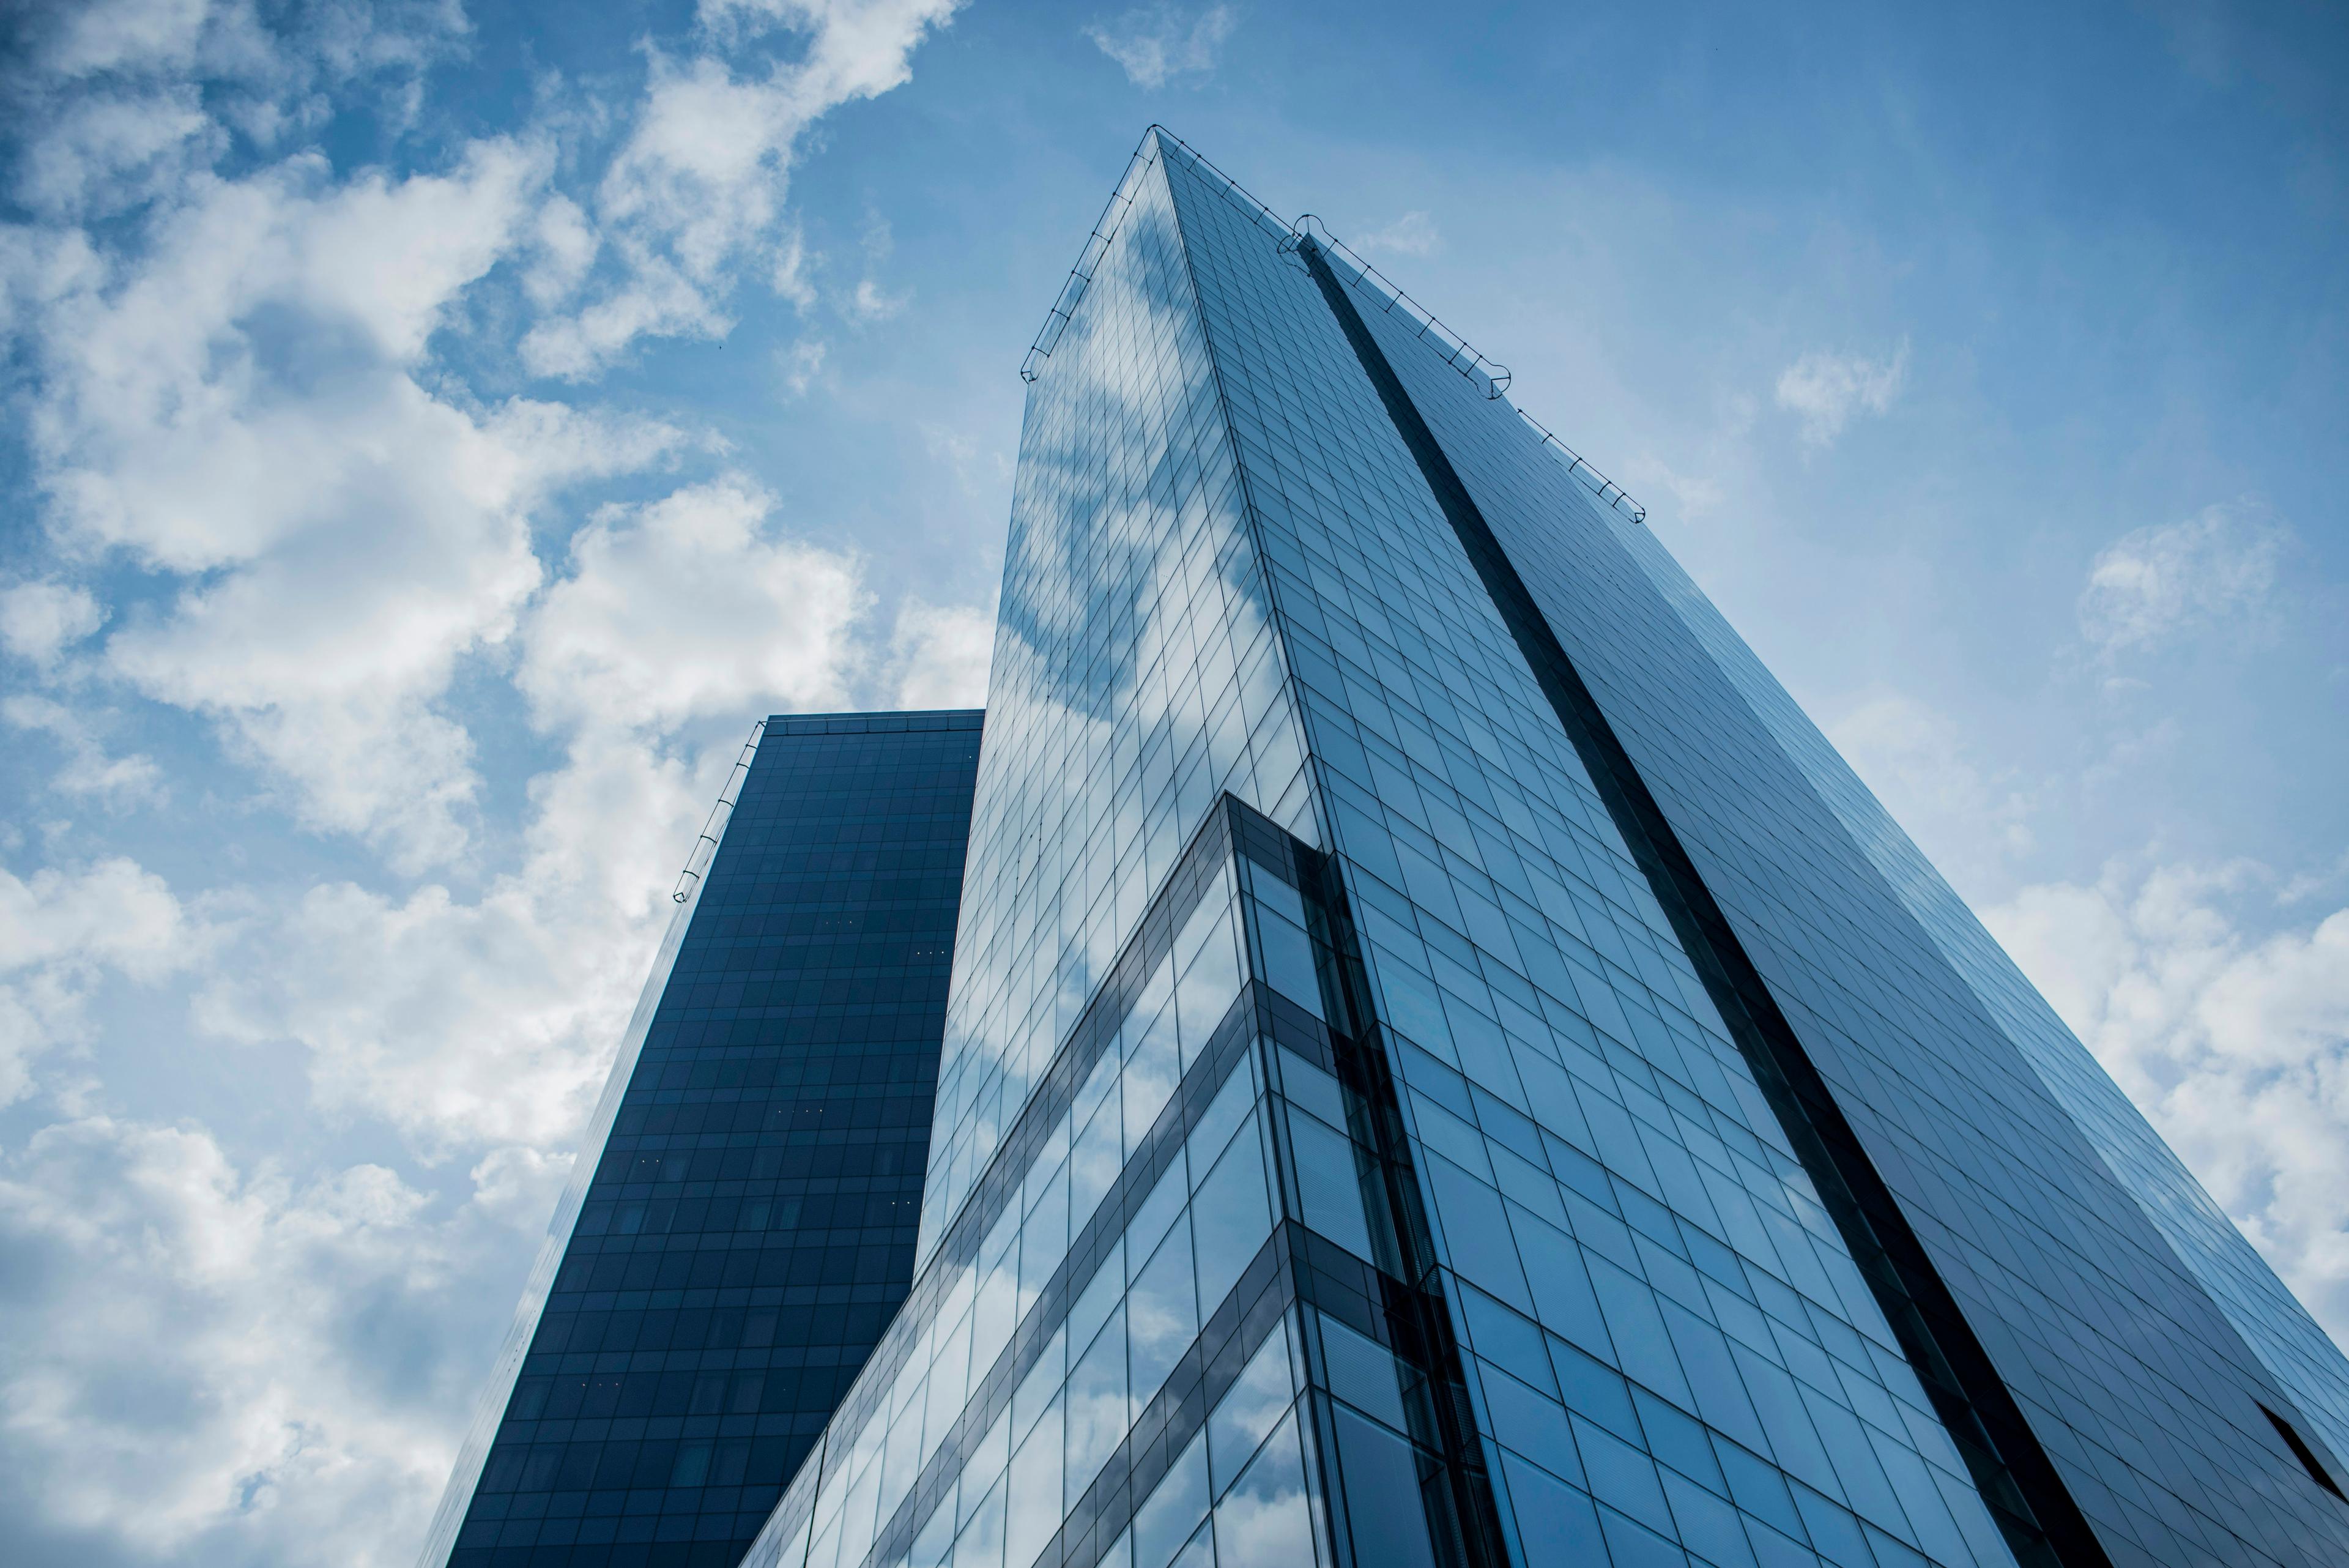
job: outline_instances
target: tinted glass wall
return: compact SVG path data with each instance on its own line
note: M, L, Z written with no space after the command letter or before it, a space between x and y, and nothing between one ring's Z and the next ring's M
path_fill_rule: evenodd
M1767 672L1646 530L1599 504L1510 410L1457 375L1349 274L1362 319L1528 594L1543 634L1569 663L1723 921L1722 939L1751 965L1907 1229L2027 1428L2019 1446L2044 1451L2062 1494L2037 1511L2051 1530L2067 1507L2085 1516L2085 1539L2055 1542L2067 1561L2317 1563L2349 1555L2349 1512L2329 1488L2338 1460L2308 1466L2293 1445L2326 1430L2349 1397L2349 1367Z
M2343 1364L2209 1204L1645 530L1598 505L1578 465L1524 427L1474 358L1165 134L1145 136L1033 355L913 1288L744 1558L754 1568L1472 1568L1504 1563L1765 1568L2323 1563L2349 1545L2327 1442Z
M1419 1538L1472 1559L1673 1561L1692 1548L1713 1563L2009 1560L1971 1476L1568 735L1345 330L1284 234L1177 151L1166 158L1271 576L1274 608L1307 722L1334 857L1359 929L1381 1054L1392 1074L1429 1255L1410 1284L1442 1303L1485 1466L1493 1528L1432 1518ZM1340 1424L1336 1448L1345 1514L1396 1488L1356 1474L1371 1428ZM1407 1537L1384 1519L1354 1533L1360 1563ZM1370 1411L1340 1397L1348 1423ZM1485 389L1445 369L1469 396Z
M659 995L448 1561L455 1568L732 1568L905 1296L909 1282L981 726L978 712L778 717L769 721Z

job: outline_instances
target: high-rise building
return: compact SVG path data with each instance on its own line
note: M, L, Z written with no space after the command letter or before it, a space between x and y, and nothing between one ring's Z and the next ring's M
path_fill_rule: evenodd
M978 711L775 716L755 735L678 894L679 906L610 1079L424 1556L432 1568L601 1568L620 1564L734 1568L908 1290L981 728Z
M910 1291L743 1558L751 1568L2170 1568L2349 1563L2349 1366L1657 542L1629 497L1511 407L1500 372L1309 222L1278 219L1171 135L1147 133L1022 369L1030 384Z

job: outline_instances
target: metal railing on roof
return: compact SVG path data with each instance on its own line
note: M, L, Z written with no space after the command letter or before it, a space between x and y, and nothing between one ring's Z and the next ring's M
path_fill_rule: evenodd
M1133 203L1133 190L1141 173L1156 161L1158 141L1169 142L1222 184L1276 233L1286 234L1291 226L1174 133L1154 122L1144 132L1052 306L1020 365L1021 379L1033 382L1040 372L1041 361L1050 357L1090 283L1102 257L1119 231Z
M1413 334L1441 352L1446 363L1484 390L1486 399L1504 401L1539 438L1539 445L1554 448L1568 462L1568 476L1578 476L1600 502L1635 524L1645 524L1647 510L1541 422L1503 396L1514 379L1508 368L1486 358L1335 236L1317 215L1307 213L1292 223L1283 219L1178 136L1158 124L1147 128L1117 186L1020 367L1022 380L1033 382L1053 350L1133 202L1133 189L1142 172L1155 161L1160 140L1174 145L1278 235L1277 249L1288 255L1309 240L1324 254L1343 261L1356 287L1369 294L1383 313L1402 312L1414 326Z
M672 895L675 903L687 903L708 868L738 802L741 787L760 743L767 721L761 718L752 729L693 846Z
M1317 215L1303 214L1279 245L1284 254L1291 254L1308 241L1356 275L1350 280L1390 315L1399 310L1417 326L1414 335L1430 343L1457 372L1484 389L1486 399L1506 401L1503 395L1514 378L1506 367L1488 359L1330 233ZM1619 484L1609 479L1524 409L1511 401L1506 405L1539 436L1541 444L1554 447L1568 460L1568 475L1585 475L1583 482L1602 502L1637 524L1644 524L1647 513Z
M1401 312L1405 319L1416 324L1413 335L1428 342L1444 356L1446 363L1484 389L1487 400L1500 400L1513 378L1507 368L1482 355L1373 266L1332 234L1317 214L1302 214L1278 244L1282 254L1294 254L1308 240L1325 254L1335 255L1357 275L1355 282L1371 286L1383 314Z
M1092 232L1085 245L1019 367L1021 379L1033 383L1040 372L1040 362L1051 354L1076 307L1090 285L1093 272L1118 231L1133 203L1132 190L1141 171L1155 160L1155 146L1147 130Z

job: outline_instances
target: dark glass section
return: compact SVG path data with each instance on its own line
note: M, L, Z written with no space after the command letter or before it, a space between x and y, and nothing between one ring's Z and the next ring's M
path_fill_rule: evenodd
M2273 1410L2262 1405L2261 1410L2295 1457L2308 1471L2312 1480L2336 1497L2344 1497L2340 1487L2309 1444L2292 1425Z
M1553 703L1609 810L1785 1129L2021 1563L2110 1563L1888 1189L1593 699L1318 247L1309 239L1299 249L1525 656Z
M739 1561L908 1291L980 739L981 714L957 712L778 717L769 722L660 999L449 1563L457 1568L726 1568Z
M2321 1335L2309 1355L2290 1298L2215 1209L1650 532L1608 514L1525 425L1377 309L1360 313L1689 863L1817 1075L1817 1087L1870 1167L2100 1545L2116 1563L2349 1562L2349 1513L2306 1469L2261 1408L2272 1408L2304 1434L2307 1411L2336 1408L2347 1368Z

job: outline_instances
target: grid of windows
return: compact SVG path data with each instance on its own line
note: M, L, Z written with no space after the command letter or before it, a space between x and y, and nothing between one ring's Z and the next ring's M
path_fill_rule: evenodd
M1118 229L1030 398L1022 436L990 683L988 742L981 770L923 1223L922 1258L927 1259L1157 887L1215 798L1226 790L1309 838L1312 833L1301 734L1287 701L1259 566L1247 540L1237 472L1164 181L1140 158L1112 204Z
M1467 389L1387 318L1366 315L1415 404L1424 413L1827 1084L2113 1560L2315 1563L2349 1554L2349 1516L2320 1487L2261 1411L2279 1397L2323 1412L2342 1407L2349 1370L2312 1328L2239 1236L2221 1248L2209 1239L2224 1221L2138 1117L2014 969L1650 535L1599 510L1507 411ZM2227 1314L2230 1279L2262 1278L2265 1291ZM2238 1335L2229 1315L2284 1349L2261 1360Z
M2291 1392L2334 1456L2349 1456L2349 1362L2130 1102L1764 668L1666 553L1649 540L1626 539L1636 562L1801 774L2075 1122L2127 1190L2282 1386Z
M802 1471L745 1560L749 1563L1030 1564L1055 1542L1064 1559L1088 1565L1165 1471L1174 1438L1194 1436L1204 1391L1227 1376L1245 1328L1268 1333L1281 1272L1266 1252L1275 1237L1259 1014L1269 1004L1244 971L1235 879L1216 808L1052 1061L1037 1096L933 1253L913 1294L828 1432L822 1464Z
M733 1568L908 1290L948 970L980 737L978 713L784 716L770 720L647 1030L449 1560L451 1568Z
M643 1504L596 1509L638 1542L666 1486L739 1534L789 1468L761 1459L760 1439L820 1436L742 1557L747 1568L1473 1568L1570 1562L1654 1568L1906 1568L2034 1561L2298 1565L2349 1554L2349 1515L2324 1486L2349 1393L2334 1355L1649 535L1605 514L1483 383L1168 136L1149 134L1105 214L1030 392L958 922L952 970L911 1288L869 1355L831 1355L821 1398L710 1429L548 1434L514 1421L513 1445L630 1441L669 1470ZM884 1052L862 1045L792 1079L799 1147L874 1165L834 1174L823 1243L758 1245L750 1273L695 1304L613 1293L685 1287L756 1201L812 1224L814 1189L693 1190L761 1134L730 1052L752 1009L852 1004L876 929L810 929L828 971L769 972L776 929L729 925L678 955L674 996L735 1014L654 1019L637 1076L674 1098L616 1127L523 1379L719 1370L609 1337L769 1305L771 1286L814 1288L844 1344L872 1258L903 1259L913 1165L922 1137ZM2067 1508L2075 1532L2035 1534L2000 1438L1975 1423L1985 1387ZM747 1437L739 1480L711 1481L673 1443ZM1936 1365L1918 1303L1972 1334L1963 1377ZM504 1502L495 1532L546 1539L555 1508ZM1780 1032L1757 1049L1753 1008L1720 978L1729 952ZM726 848L771 879L784 870L738 819Z
M1603 1541L1619 1562L1696 1551L1709 1562L2004 1562L2008 1554L1955 1450L1530 672L1313 282L1254 213L1174 154L1167 159L1318 772L1412 1136L1411 1149L1483 1433L1499 1454L1493 1485L1511 1539ZM1599 1410L1641 1413L1609 1428Z

